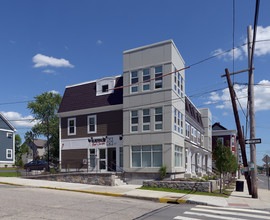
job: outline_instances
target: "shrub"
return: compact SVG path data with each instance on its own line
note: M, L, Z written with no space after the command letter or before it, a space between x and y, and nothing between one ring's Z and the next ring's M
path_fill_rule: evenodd
M9 167L7 166L9 165L5 164L5 168Z
M167 167L165 166L161 166L163 167L160 167L159 171L160 177L162 180L166 177L167 169Z

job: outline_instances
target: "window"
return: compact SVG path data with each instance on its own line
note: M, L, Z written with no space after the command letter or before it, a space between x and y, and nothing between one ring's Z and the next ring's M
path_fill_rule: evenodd
M12 133L8 132L6 133L7 137L8 138L12 138L13 134L12 136Z
M138 115L138 110L135 110L131 111L131 132L138 132L138 124L139 120Z
M12 159L12 149L6 149L6 159Z
M201 138L201 146L204 146L204 135L202 133Z
M158 167L162 166L162 145L145 145L141 146L132 146L132 167Z
M120 167L123 167L123 147L121 147L119 148L120 158Z
M132 86L131 87L131 91L132 93L137 92L138 92L138 84L137 84L139 80L138 73L138 71L132 71L131 74L131 84L136 84Z
M68 121L68 135L76 135L76 118L69 118Z
M181 88L180 86L181 92L181 97L183 98L184 97L183 92L183 77L181 75Z
M150 109L143 109L143 129L141 130L145 131L149 131L150 129L150 122L151 124L150 119Z
M174 68L175 73L174 74L174 88L175 92L183 98L184 97L183 92L183 82L184 84L183 78L180 73L179 71L178 73L176 68Z
M217 142L220 141L223 147L224 143L224 138L223 137L219 137L218 139L217 137ZM209 143L210 145L210 142Z
M143 91L151 90L150 89L150 69L148 68L146 69L144 69L143 72L143 83L144 81L143 86Z
M155 67L155 78L158 77L160 78L155 79L155 89L163 88L162 87L162 82L163 80L161 76L163 75L162 70L162 66L157 66L159 67Z
M194 133L194 129L191 125L191 141L194 141L194 137L193 139Z
M106 85L102 85L102 93L104 93L108 92L109 85L107 83Z
M189 138L190 138L190 124L186 122L186 137Z
M162 109L161 107L159 108L155 108L155 130L162 130L163 125L162 127L163 116L162 113Z
M175 73L174 74L174 89L177 93L177 71L176 73L177 69L175 67L174 69Z
M93 116L88 116L88 133L96 133L96 115L91 115Z
M179 133L182 134L183 134L183 114L175 108L174 111L174 130Z
M198 130L197 132L198 142L199 145L201 145L201 134Z
M175 157L175 167L182 167L182 159L183 151L183 147L181 147L177 145L175 145L175 155L174 153Z

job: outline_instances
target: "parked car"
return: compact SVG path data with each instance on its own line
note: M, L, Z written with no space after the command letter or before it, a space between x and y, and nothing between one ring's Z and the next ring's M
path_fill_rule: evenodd
M48 168L48 163L46 161L36 160L34 161L30 161L32 162L27 163L24 165L24 169L28 170L26 171L37 170L42 170L46 171Z

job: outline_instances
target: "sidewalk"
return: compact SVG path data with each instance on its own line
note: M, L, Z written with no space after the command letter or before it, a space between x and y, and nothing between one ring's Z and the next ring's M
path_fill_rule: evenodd
M258 190L259 199L253 199L248 193L247 186L244 180L244 192L239 192L233 191L230 197L226 198L210 196L193 195L187 194L165 192L145 190L136 189L140 187L140 185L105 186L91 185L75 183L71 183L52 181L42 180L26 179L14 177L0 177L0 184L6 184L24 186L44 188L50 189L71 191L95 194L111 196L131 198L138 199L148 200L152 201L165 203L169 202L174 203L184 203L216 206L227 207L249 208L254 209L270 209L270 191L266 190Z

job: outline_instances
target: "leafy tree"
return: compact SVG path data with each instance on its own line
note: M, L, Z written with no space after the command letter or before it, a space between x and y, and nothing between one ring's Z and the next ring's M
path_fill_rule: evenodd
M53 160L59 160L59 120L57 116L57 112L62 98L59 94L48 92L46 92L33 98L36 100L29 102L27 107L31 112L34 116L34 120L40 121L32 129L32 133L36 136L42 135L47 137L47 150L49 148L49 157ZM46 154L46 158L48 158L48 151Z
M223 144L218 139L217 144L214 148L213 153L215 164L216 167L220 174L220 180L221 182L221 177L223 173L223 178L225 173L233 173L237 170L238 166L237 160L235 156L232 153L229 147L221 145ZM222 192L221 185L220 183L220 193Z
M23 166L22 155L26 153L29 153L30 152L30 148L25 144L22 144L21 146L21 138L17 133L15 136L15 156L16 160L15 164L18 166Z

